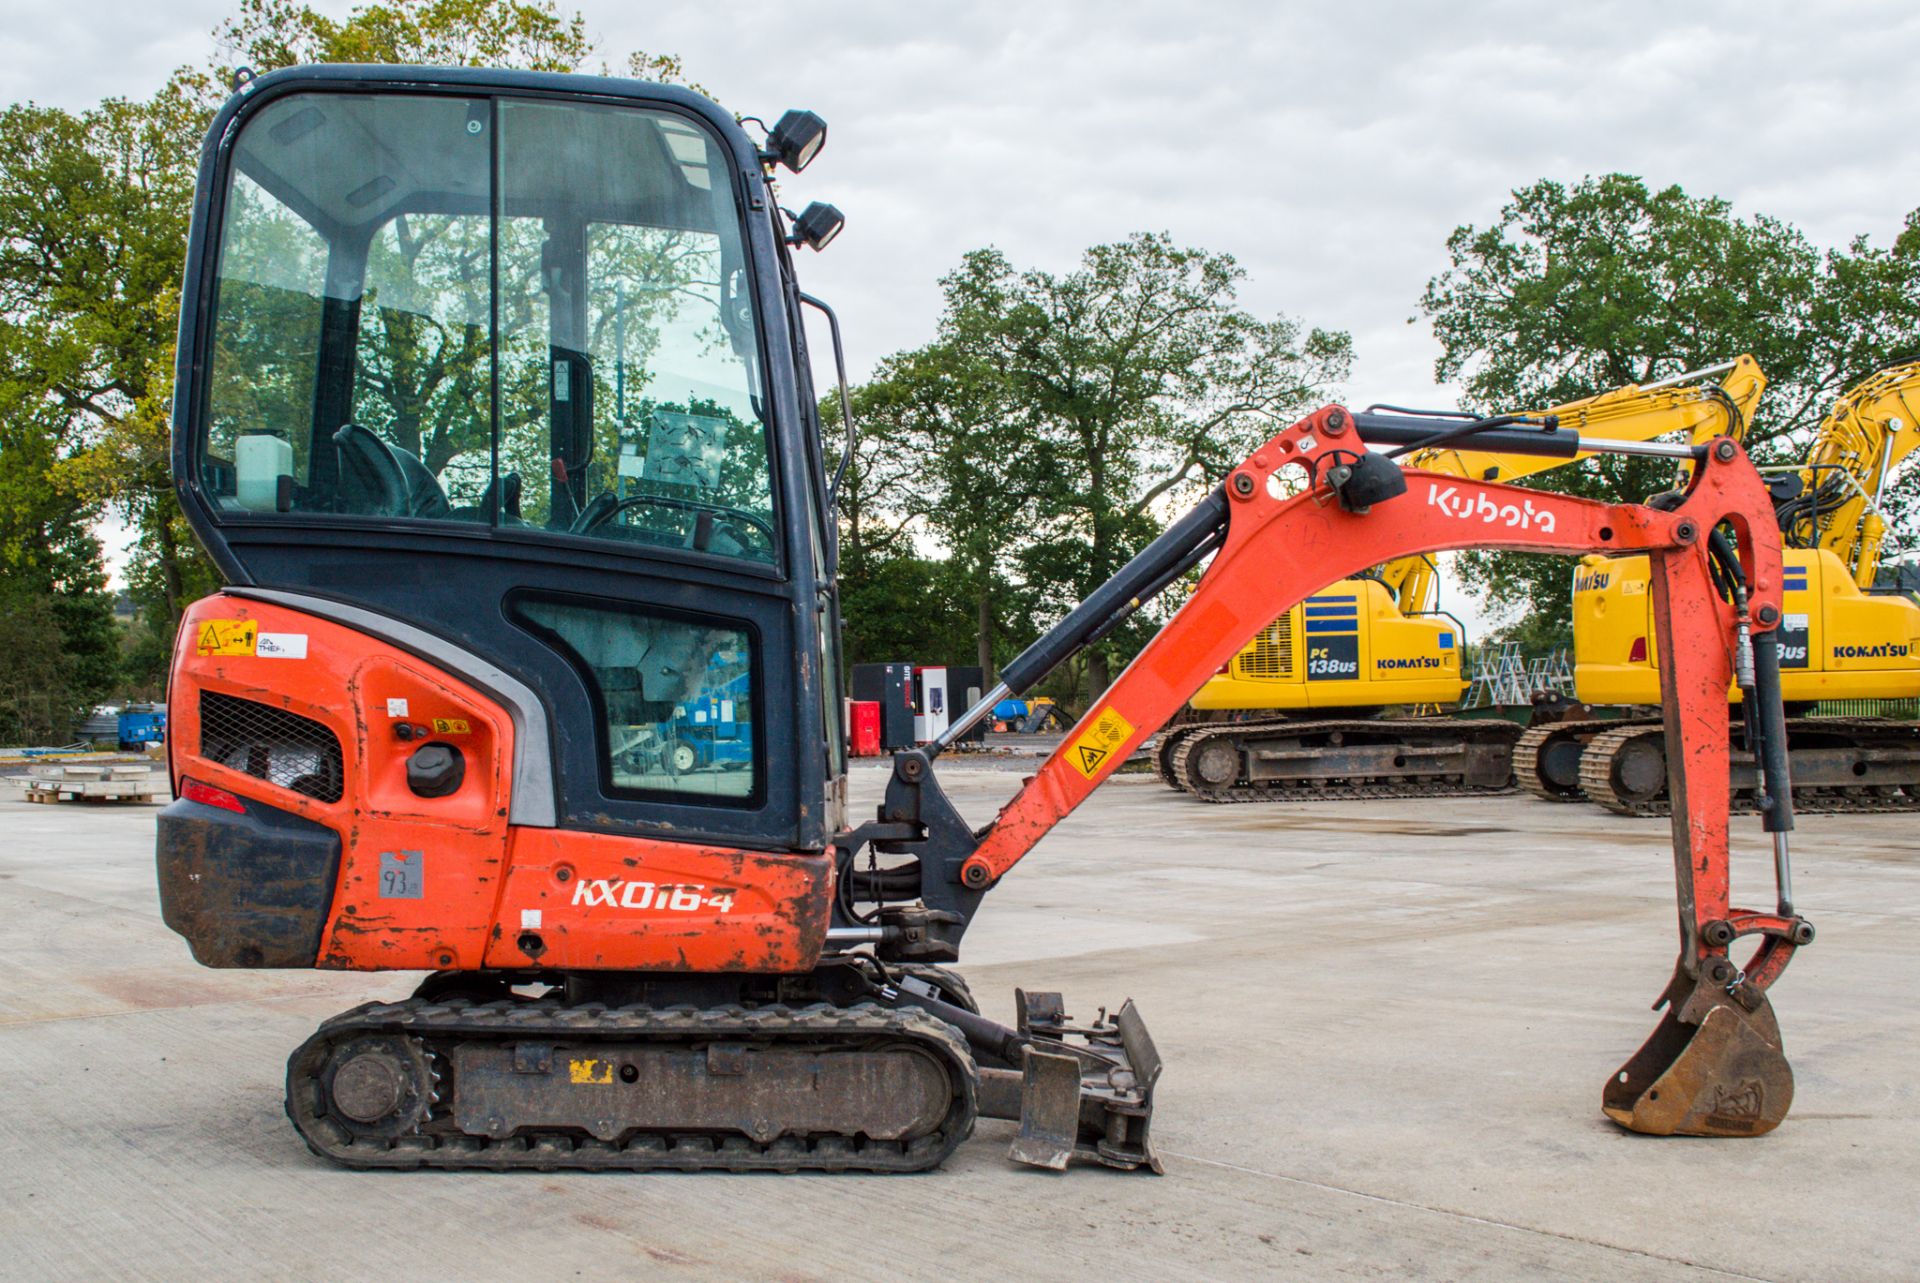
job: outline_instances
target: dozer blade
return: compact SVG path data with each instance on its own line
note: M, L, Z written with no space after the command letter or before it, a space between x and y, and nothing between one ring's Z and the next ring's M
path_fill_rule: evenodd
M1022 1078L1019 1131L1010 1147L1009 1156L1020 1163L1064 1171L1073 1155L1079 1133L1081 1086L1080 1060L1072 1055L1050 1054L1031 1047L1026 1051Z
M1793 1074L1783 1052L1778 1026L1769 1001L1761 994L1752 1010L1723 991L1703 982L1686 1002L1672 1001L1655 1031L1604 1087L1602 1106L1608 1117L1630 1130L1653 1135L1758 1136L1773 1130L1787 1114L1794 1094Z
M1161 1071L1161 1060L1141 1018L1130 999L1110 1021L1104 1015L1090 1025L1076 1027L1065 1014L1059 993L1017 993L1019 1029L1027 1042L1015 1106L1008 1070L999 1084L982 1081L981 1112L989 1116L1014 1117L1016 1108L1020 1129L1010 1148L1010 1157L1019 1162L1060 1171L1076 1158L1126 1170L1162 1171L1149 1142L1153 1090ZM983 1071L983 1079L1001 1076L995 1071Z

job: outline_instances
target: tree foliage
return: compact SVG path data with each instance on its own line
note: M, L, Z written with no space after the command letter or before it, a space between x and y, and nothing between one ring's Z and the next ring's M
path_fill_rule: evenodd
M950 556L983 631L1011 627L994 656L1002 660L1120 567L1180 508L1348 373L1352 348L1348 335L1305 327L1289 317L1259 318L1236 302L1244 272L1229 255L1178 246L1165 234L1142 234L1087 250L1072 272L1017 268L997 249L974 250L942 282L945 307L934 342L888 359L860 397L884 459L913 459L912 484L878 500ZM1087 677L1094 689L1105 686L1112 659L1130 657L1145 637L1124 629L1089 654Z
M1725 200L1691 196L1677 186L1654 191L1638 178L1612 173L1570 186L1546 179L1516 191L1491 226L1459 226L1447 240L1449 267L1430 281L1419 303L1442 346L1435 376L1464 382L1472 405L1484 411L1536 408L1703 367L1745 353L1753 354L1769 378L1769 387L1746 442L1763 461L1793 459L1836 395L1873 370L1914 349L1920 336L1920 234L1913 219L1890 251L1857 239L1845 249L1821 252L1794 226L1763 215L1736 217ZM1562 559L1515 553L1467 553L1457 563L1480 596L1525 612L1519 626L1545 644L1568 641L1568 566ZM1614 501L1639 499L1670 484L1671 470L1656 461L1603 457L1555 471L1538 482L1548 489Z

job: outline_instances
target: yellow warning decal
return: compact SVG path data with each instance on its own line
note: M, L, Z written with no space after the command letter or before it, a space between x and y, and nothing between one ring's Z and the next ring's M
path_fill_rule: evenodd
M470 733L470 727L468 721L463 719L434 718L432 722L434 732L438 734L466 735Z
M1111 706L1107 706L1069 748L1068 760L1083 776L1092 779L1134 732L1134 727Z
M608 1060L575 1058L569 1060L569 1075L571 1084L611 1084L613 1080L613 1063Z
M257 620L208 620L198 626L195 647L197 656L255 655L258 630Z

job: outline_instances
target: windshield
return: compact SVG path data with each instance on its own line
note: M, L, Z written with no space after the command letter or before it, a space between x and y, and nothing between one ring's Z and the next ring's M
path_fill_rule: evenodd
M667 111L532 99L385 94L297 94L261 108L240 133L222 219L211 357L198 442L200 480L215 508L237 515L316 515L511 527L771 562L777 553L756 325L726 153L701 125Z

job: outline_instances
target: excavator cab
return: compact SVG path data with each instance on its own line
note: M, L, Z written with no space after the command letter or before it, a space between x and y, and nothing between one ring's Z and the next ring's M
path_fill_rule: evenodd
M836 706L825 469L788 251L754 145L723 111L685 91L601 81L591 95L543 75L324 68L253 81L228 109L202 185L213 194L195 231L182 357L177 465L182 503L228 582L336 620L380 616L429 633L459 671L513 675L515 819L616 834L647 832L817 852L839 820L840 737ZM393 757L411 759L428 739L466 746L397 699L365 732ZM730 751L718 758L692 750L725 713Z

